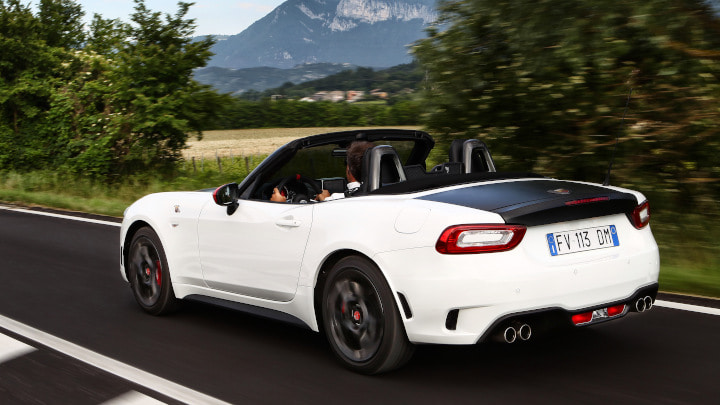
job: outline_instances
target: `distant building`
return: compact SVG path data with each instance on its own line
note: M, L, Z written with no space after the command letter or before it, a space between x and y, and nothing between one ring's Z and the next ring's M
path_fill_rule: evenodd
M321 91L317 92L311 96L302 98L300 101L314 102L315 101L325 101L338 102L346 100L346 93L343 91Z
M363 99L365 95L365 91L357 91L351 90L346 93L346 101L349 102L353 102L358 101Z
M381 99L387 99L388 97L388 93L383 91L380 89L374 89L370 91L370 95Z
M338 102L344 100L346 94L342 91L321 91L314 94L314 95L310 97L316 101L327 101Z

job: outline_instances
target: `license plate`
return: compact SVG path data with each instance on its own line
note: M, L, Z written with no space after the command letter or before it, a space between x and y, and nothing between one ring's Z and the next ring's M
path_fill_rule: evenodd
M551 256L555 256L614 247L619 246L619 240L616 227L613 225L606 225L608 226L594 227L562 232L548 233L546 237L550 251Z

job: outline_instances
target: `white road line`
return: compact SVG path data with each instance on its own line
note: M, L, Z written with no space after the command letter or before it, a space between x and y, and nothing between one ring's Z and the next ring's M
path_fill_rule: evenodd
M700 313L712 315L720 316L720 309L693 305L673 302L660 300L656 300L654 304L655 306L674 309L682 310Z
M165 403L152 398L140 393L133 391L127 393L108 401L102 403L101 405L165 405Z
M178 384L90 350L4 316L0 315L0 327L27 338L45 346L122 378L173 399L190 404L217 404L228 405L228 403Z
M18 341L3 334L0 334L0 364L26 354L37 349L33 348L33 347Z
M122 224L114 222L81 217L54 213L39 211L17 208L12 207L0 206L0 209L4 210L24 213L44 216L58 218L66 219L97 224L118 227Z

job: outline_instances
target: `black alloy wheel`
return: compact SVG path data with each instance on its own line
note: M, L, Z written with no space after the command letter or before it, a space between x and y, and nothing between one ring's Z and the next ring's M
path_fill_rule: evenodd
M349 256L339 261L332 269L326 281L323 296L323 326L330 345L337 358L347 367L354 371L366 374L374 374L389 371L399 367L408 361L415 348L407 339L399 312L392 293L381 273L373 263L363 257Z
M172 287L170 276L164 251L157 235L151 228L145 227L137 231L132 239L128 259L128 276L133 293L137 302L145 311L154 315L160 315L170 312L176 308L177 302Z

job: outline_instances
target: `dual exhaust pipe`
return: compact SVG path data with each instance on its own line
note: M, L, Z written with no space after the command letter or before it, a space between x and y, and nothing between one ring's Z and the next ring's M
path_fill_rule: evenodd
M495 340L510 344L516 342L518 339L522 341L528 341L532 336L532 329L529 324L517 321L514 321L505 327L498 330L495 335ZM644 312L650 310L654 304L653 298L650 296L645 296L637 299L634 303L630 303L630 306L637 312Z
M526 341L530 339L532 335L532 330L531 326L525 323L514 322L505 328L501 329L500 333L499 340L509 344L515 342L518 338L522 341Z
M651 296L644 296L646 297L641 297L636 300L634 306L635 311L638 312L642 312L650 310L653 306L653 300Z

